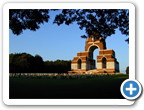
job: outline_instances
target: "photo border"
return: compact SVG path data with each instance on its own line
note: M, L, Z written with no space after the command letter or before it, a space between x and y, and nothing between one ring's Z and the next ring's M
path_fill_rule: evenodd
M129 74L129 79L135 79L135 6L131 3L96 3L92 2L94 3L6 3L3 7L3 102L7 105L131 105L136 101L130 101L126 99L9 99L9 54L9 9L96 9L129 9L129 37Z

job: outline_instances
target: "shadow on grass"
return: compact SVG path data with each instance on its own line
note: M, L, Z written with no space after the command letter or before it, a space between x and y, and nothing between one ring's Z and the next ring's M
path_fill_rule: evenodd
M128 75L111 75L113 76L108 76L100 77L85 79L45 79L25 78L9 78L9 98L12 99L123 99L125 98L121 95L120 90L121 83L126 79L128 79Z

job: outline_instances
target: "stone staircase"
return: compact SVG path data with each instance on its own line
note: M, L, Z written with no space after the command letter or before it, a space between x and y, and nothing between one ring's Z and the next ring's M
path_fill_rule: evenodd
M97 73L98 72L97 69L95 69L86 71L88 73L92 72Z

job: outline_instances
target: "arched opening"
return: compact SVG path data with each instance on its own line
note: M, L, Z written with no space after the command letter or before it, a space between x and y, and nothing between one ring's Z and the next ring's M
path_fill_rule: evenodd
M99 55L99 49L95 49L93 52L93 57L94 55L93 59L95 60L95 67L97 70L97 55Z
M97 67L97 55L99 55L99 50L98 46L94 45L92 45L89 49L89 56L90 60L88 61L90 61L89 65L90 64L89 66L91 67L88 69L96 69Z
M82 62L80 58L78 61L78 69L81 69L81 62Z
M89 49L89 56L92 60L93 58L93 51L98 48L96 45L92 45Z
M104 58L106 57L102 58L102 68L106 68L106 58Z

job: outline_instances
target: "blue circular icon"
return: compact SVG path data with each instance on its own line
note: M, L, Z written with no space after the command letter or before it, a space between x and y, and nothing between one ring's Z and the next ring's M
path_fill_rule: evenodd
M139 92L139 87L137 83L133 81L129 81L125 83L123 87L123 91L126 96L131 97L135 97Z
M121 86L121 92L124 97L128 99L135 99L140 95L141 91L141 86L139 82L135 80L132 80L128 79L124 81Z

